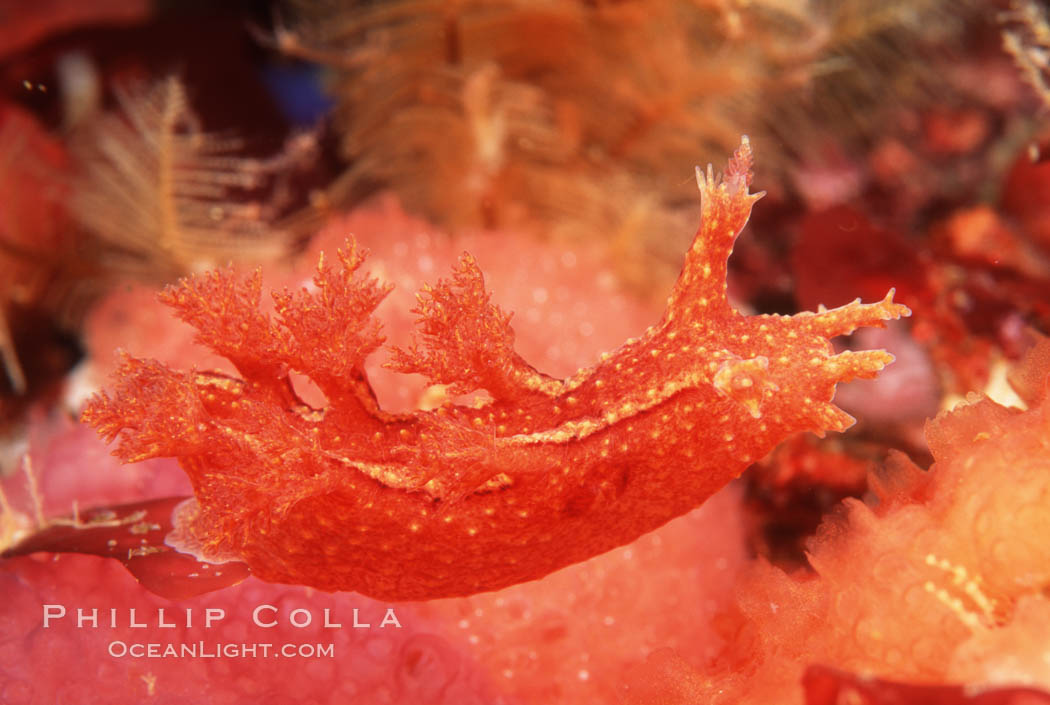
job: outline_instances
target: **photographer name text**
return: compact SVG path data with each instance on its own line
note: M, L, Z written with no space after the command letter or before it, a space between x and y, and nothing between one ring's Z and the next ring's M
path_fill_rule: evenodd
M158 608L154 610L68 607L62 604L43 604L43 629L51 628L60 624L68 624L78 628L156 628L169 629L202 627L207 630L220 625L227 619L227 610L217 607L201 608ZM298 608L286 611L269 604L261 604L251 610L250 619L255 626L266 629L286 625L296 628L305 628L315 625L328 629L341 629L402 628L401 624L393 608L387 608L381 619L365 616L359 608L353 608L349 614L335 614L331 608L317 609Z

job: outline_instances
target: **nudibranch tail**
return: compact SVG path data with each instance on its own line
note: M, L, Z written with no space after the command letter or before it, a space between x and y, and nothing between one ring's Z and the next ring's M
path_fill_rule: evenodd
M164 365L150 360L140 360L122 352L120 365L115 375L117 385L112 398L105 392L96 393L84 410L80 420L94 427L101 437L108 442L120 437L117 454L125 462L133 463L156 457L167 457L196 452L209 445L208 438L200 434L196 427L186 423L186 418L192 418L205 413L198 391L187 380L186 373L175 373ZM179 415L161 414L155 406L158 400L180 411Z
M418 296L419 340L407 350L394 350L390 368L421 373L455 393L486 390L491 398L469 407L448 402L435 409L395 415L377 407L362 362L383 343L373 311L389 289L357 274L364 258L352 245L340 254L339 271L319 265L314 290L275 295L276 321L259 312L260 276L241 281L229 270L202 275L170 288L163 299L200 331L199 341L233 361L243 380L211 372L177 372L153 362L126 359L114 397L99 393L88 402L83 418L109 440L121 437L116 453L126 460L175 455L193 483L196 502L175 519L175 533L208 555L238 558L260 579L360 592L386 600L431 599L495 589L533 579L628 542L699 505L782 440L799 431L845 430L854 420L831 403L837 381L873 375L893 358L880 350L834 354L829 338L909 313L889 296L881 302L793 316L745 316L732 309L726 294L726 261L760 194L750 194L752 151L745 137L722 177L698 172L703 217L661 323L564 381L541 374L516 353L509 314L492 303L478 263L465 254L451 276ZM328 401L322 410L301 403L288 379L291 372L305 374L320 386Z

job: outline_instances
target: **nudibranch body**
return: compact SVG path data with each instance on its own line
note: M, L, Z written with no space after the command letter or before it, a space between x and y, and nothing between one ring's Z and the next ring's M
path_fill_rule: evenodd
M178 510L169 543L204 560L243 560L263 580L311 585L324 590L352 590L385 600L417 600L470 594L531 580L626 543L697 506L786 437L800 431L845 430L853 420L830 403L838 381L872 376L893 358L883 351L833 353L829 338L909 313L891 300L793 316L742 316L726 297L726 262L759 194L749 194L751 152L746 137L722 178L698 172L702 203L702 222L660 322L567 380L554 379L535 370L514 352L510 316L491 303L475 260L464 254L453 277L419 294L421 344L393 352L392 368L422 374L456 394L482 390L492 397L469 407L450 403L433 410L394 415L378 408L362 364L384 341L372 312L389 290L368 277L354 277L364 258L352 246L340 253L341 272L320 264L313 292L275 294L276 322L259 312L260 276L241 281L229 270L187 279L164 293L166 302L199 331L198 340L232 361L242 378L201 371L177 372L157 363L126 358L115 395L96 394L83 415L108 440L121 436L117 454L126 461L174 455L192 480L196 497ZM326 408L310 408L296 396L289 376L293 372L308 376L326 396Z

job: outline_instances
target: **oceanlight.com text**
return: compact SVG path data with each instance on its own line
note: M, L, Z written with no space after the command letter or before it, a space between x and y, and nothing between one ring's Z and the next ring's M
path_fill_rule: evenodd
M292 643L277 644L267 643L223 643L199 641L190 643L130 642L116 640L109 643L108 652L111 657L136 659L149 658L230 658L335 658L335 645L331 643L326 644Z

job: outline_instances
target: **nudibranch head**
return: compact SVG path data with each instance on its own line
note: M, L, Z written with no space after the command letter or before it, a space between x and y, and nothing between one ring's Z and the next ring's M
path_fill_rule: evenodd
M885 351L846 352L835 355L829 339L850 333L862 326L883 326L885 321L911 314L905 306L894 303L892 289L880 303L862 304L858 300L836 309L793 315L742 316L731 307L726 291L726 264L736 239L748 221L753 205L765 192L750 194L752 150L746 135L723 175L716 176L710 164L705 173L697 166L697 181L701 196L701 223L670 301L662 326L674 331L680 345L701 351L709 383L722 397L736 401L751 419L812 430L823 435L824 430L845 430L853 421L850 416L831 404L836 382L872 377L894 358Z

